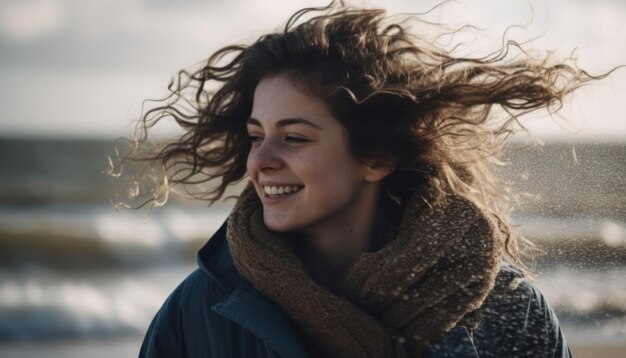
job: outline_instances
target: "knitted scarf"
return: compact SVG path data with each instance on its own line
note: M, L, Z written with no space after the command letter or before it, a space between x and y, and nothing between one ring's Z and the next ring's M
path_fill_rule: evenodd
M381 250L361 254L356 263L350 267L342 283L346 297L337 296L313 281L289 241L268 230L263 223L263 208L253 186L249 185L243 192L228 220L227 240L236 268L256 289L280 306L296 325L310 353L327 357L421 357L428 346L463 320L462 324L478 324L471 319L479 319L476 313L493 287L500 261L500 244L499 233L490 216L471 201L451 194L433 206L425 205L423 191L414 193L404 209L396 235Z

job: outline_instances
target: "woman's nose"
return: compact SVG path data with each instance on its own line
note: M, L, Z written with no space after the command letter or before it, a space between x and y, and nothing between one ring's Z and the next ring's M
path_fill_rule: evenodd
M265 139L258 145L252 147L248 158L248 169L253 169L257 171L265 171L275 169L280 169L284 163L281 158L279 152L279 148L277 148L277 144L272 142L271 140Z

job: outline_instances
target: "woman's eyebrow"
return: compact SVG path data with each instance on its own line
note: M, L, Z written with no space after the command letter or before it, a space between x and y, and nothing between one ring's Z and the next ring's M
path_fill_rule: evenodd
M276 127L279 128L284 127L289 125L300 124L306 125L312 127L316 129L323 129L323 128L314 123L309 121L302 118L286 118L280 120L276 123ZM257 119L250 117L246 122L246 124L254 125L262 127L261 123Z

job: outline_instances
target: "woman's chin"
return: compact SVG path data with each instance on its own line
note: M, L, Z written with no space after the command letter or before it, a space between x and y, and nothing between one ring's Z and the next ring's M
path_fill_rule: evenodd
M268 229L274 232L284 233L293 230L293 225L289 225L291 224L282 220L275 220L271 218L264 217L264 223L267 228Z

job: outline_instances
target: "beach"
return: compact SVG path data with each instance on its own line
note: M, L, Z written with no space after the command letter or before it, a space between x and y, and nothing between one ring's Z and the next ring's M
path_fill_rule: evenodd
M107 358L111 357L122 358L128 358L137 357L141 343L141 338L133 338L131 339L94 340L59 341L30 343L20 342L4 343L0 344L0 357L23 358L81 358L85 357L100 358ZM626 342L618 342L606 343L599 344L580 344L574 343L570 346L572 353L575 358L624 358L626 351Z
M110 202L117 184L102 174L106 166L106 155L112 153L111 141L14 139L0 141L0 357L136 357L144 334L152 318L169 293L196 267L195 254L229 214L230 207L226 204L208 209L205 204L174 199L164 207L151 211L115 211ZM531 263L538 273L536 282L557 314L575 357L626 357L626 205L623 199L626 195L626 144L584 144L551 144L538 148L511 147L507 153L514 164L503 175L531 194L513 217L516 229L538 246L539 256Z

